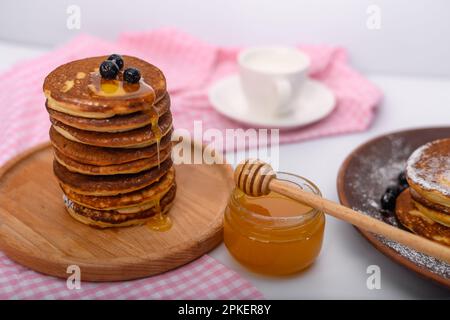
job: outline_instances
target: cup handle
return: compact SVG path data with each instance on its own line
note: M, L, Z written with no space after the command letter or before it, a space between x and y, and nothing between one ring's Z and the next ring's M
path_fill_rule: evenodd
M278 79L276 79L274 83L275 87L276 96L278 109L280 112L278 113L283 113L287 103L290 99L292 94L292 86L291 82L286 79L282 78Z

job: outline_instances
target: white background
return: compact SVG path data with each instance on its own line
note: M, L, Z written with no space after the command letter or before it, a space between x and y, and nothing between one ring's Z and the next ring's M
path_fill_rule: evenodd
M141 30L166 26L175 26L213 43L235 45L319 43L342 45L350 50L354 65L364 71L388 72L408 74L450 75L450 4L448 0L264 0L152 0L148 1L140 0L115 1L111 0L36 0L2 0L0 10L0 39L48 45L64 42L78 32L66 28L66 10L69 4L77 4L81 10L81 31L112 39L123 30ZM376 4L381 10L381 29L371 31L366 26L368 15L366 11L370 4Z
M335 182L340 163L357 145L376 135L395 130L414 127L450 124L450 2L443 0L423 1L386 0L374 1L357 0L273 1L260 0L234 1L229 0L189 1L86 1L23 1L2 1L0 9L0 72L21 59L36 56L69 39L79 32L66 29L67 4L78 4L82 11L81 31L112 39L122 31L141 30L164 26L175 26L213 43L232 45L321 43L342 45L348 49L354 65L384 91L385 99L369 132L326 138L295 144L280 146L280 169L307 176L319 186L326 197L337 200ZM223 245L214 250L211 255L249 280L262 291L267 298L361 298L365 299L450 298L450 291L422 278L390 260L374 249L349 225L328 216L324 246L318 261L304 273L284 278L272 278L249 273L231 258ZM373 264L380 266L382 275L381 290L368 290L366 286L366 268ZM381 10L381 30L371 31L366 26L368 4L377 4Z

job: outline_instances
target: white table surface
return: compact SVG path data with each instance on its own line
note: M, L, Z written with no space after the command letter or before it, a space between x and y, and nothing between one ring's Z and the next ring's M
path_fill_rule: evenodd
M223 244L209 254L250 281L268 298L279 299L410 299L425 298L450 299L450 291L423 278L392 261L376 250L358 234L352 226L327 216L325 240L320 256L314 265L305 272L290 277L266 277L249 272L230 256ZM360 144L373 137L387 132L416 127L449 125L450 115L450 79L406 77L376 74L367 75L373 82L381 88L385 96L372 127L366 132L319 139L280 146L280 170L296 173L306 176L316 183L326 197L337 201L336 176L341 163L350 152ZM0 42L0 72L21 59L33 57L46 52L47 48L39 48L4 42ZM381 290L369 290L366 285L367 275L366 270L369 265L378 265L381 270Z

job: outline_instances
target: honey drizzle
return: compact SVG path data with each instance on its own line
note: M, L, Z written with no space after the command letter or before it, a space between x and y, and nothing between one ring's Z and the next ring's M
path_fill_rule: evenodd
M161 208L160 203L160 199L158 199L155 205L157 213L152 217L151 217L147 223L147 227L154 231L167 231L172 227L172 223L171 219L166 215L168 214L163 214Z
M162 213L160 203L160 199L158 199L155 204L155 207L157 212L147 223L147 227L155 231L167 231L171 228L172 224L171 219L167 215ZM145 111L149 116L151 120L151 129L156 141L157 150L157 154L158 170L160 167L160 143L162 135L162 132L158 122L160 117L158 115L153 104L152 107Z
M65 93L72 89L74 85L74 80L69 80L65 81L64 85L61 89L60 91L64 93Z
M160 203L160 199L158 199L155 204L155 207L157 212L147 223L147 227L155 231L167 231L171 228L172 224L171 219L167 215L162 213ZM154 105L152 105L151 108L145 111L149 116L151 120L151 129L156 141L157 150L157 154L158 170L160 167L160 141L162 136L162 132L159 126L159 118L158 114L155 109Z
M153 88L143 80L145 78L141 78L139 82L135 84L129 83L122 80L122 74L119 74L118 79L111 80L103 79L99 72L94 71L90 73L90 83L87 85L93 95L104 97L117 97L124 100L135 98L141 98L145 101L153 104L155 99L155 94Z
M157 154L158 168L160 168L160 143L162 136L162 130L160 129L158 121L159 121L159 117L153 105L147 112L151 119L151 129L153 134L155 138L157 149Z

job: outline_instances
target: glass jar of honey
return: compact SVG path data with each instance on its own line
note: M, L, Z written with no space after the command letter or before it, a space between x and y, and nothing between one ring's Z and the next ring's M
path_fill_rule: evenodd
M234 258L238 260L243 265L256 272L273 275L284 275L294 273L304 269L314 262L320 251L322 244L325 222L325 218L323 212L311 208L277 193L272 192L267 195L259 197L250 197L238 188L234 188L224 215L224 241L227 248ZM304 190L320 195L319 189L310 181L302 177L278 171L277 178L294 184Z

